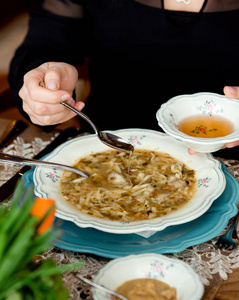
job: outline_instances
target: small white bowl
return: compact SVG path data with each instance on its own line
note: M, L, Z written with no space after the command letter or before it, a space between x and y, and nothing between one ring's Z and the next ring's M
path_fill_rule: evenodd
M205 153L214 152L222 148L226 143L239 140L239 100L235 99L230 99L222 95L211 93L198 93L190 95L181 95L172 98L160 107L156 114L156 116L159 125L165 132L179 140L184 141L188 147L196 151ZM234 130L230 135L214 138L200 138L187 135L178 130L178 125L183 119L196 115L201 115L220 116L232 122L234 126Z
M176 288L178 300L198 300L202 298L204 291L204 287L198 274L189 265L182 261L175 259L169 258L163 255L157 254L142 254L140 255L132 255L116 259L111 261L102 268L95 277L93 281L110 289L115 291L118 287L126 281L139 278L150 278L157 279L166 283L172 287ZM92 288L93 296L95 300L105 300L112 299L110 295L96 288Z

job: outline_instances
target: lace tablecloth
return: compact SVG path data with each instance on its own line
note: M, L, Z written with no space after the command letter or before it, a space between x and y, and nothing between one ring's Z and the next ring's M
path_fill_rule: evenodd
M174 258L183 260L193 267L196 272L200 275L201 279L205 286L205 294L203 299L206 300L213 299L213 288L220 282L227 279L229 274L233 272L233 270L239 268L239 247L233 251L224 251L214 247L214 245L218 238L218 236L211 241L188 248L181 253L169 254L167 256ZM92 279L99 269L103 267L110 259L105 258L90 254L74 253L76 252L67 251L54 247L42 255L39 259L44 259L53 258L59 265L68 262L85 261L85 267L80 270L81 274L87 278ZM4 152L26 157L31 158L43 149L58 133L45 134L44 138L31 135L31 141L29 141L29 137L20 136L15 139L13 143L4 149ZM86 284L82 282L76 277L74 272L70 272L63 275L64 282L70 293L70 299L86 299L90 300L93 299L91 294L90 287ZM6 164L0 164L0 185L13 176L20 168L19 166ZM229 172L239 181L239 161L220 159L218 159L226 165Z

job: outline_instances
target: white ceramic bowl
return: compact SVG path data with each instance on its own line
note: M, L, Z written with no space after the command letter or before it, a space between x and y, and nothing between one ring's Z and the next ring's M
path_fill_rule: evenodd
M176 288L178 300L198 300L202 298L204 291L204 287L198 274L187 264L182 261L176 259L172 259L160 254L142 254L140 255L132 255L116 259L111 261L102 268L95 277L93 281L106 287L112 290L116 290L119 285L129 280L139 278L151 278L160 280ZM96 288L92 288L93 296L95 300L105 300L112 299L108 294Z
M161 106L159 110L157 111L156 116L159 126L168 134L176 138L185 142L188 146L190 148L196 151L205 153L214 152L220 149L228 142L239 140L239 100L233 99L229 99L225 96L212 93L198 93L190 95L182 95L172 98ZM189 136L178 130L178 125L181 120L194 115L201 115L220 116L232 122L234 126L234 131L229 135L223 137L211 138L201 138Z
M198 187L195 196L182 208L165 216L145 221L124 222L107 220L95 217L82 213L66 202L62 197L59 191L59 181L63 171L59 169L51 169L44 167L37 167L34 172L33 178L35 187L35 194L40 197L56 199L56 216L62 219L72 221L81 228L92 227L102 231L113 233L136 233L148 231L159 231L164 229L168 226L185 223L190 221L202 215L221 194L225 187L226 181L220 163L209 154L205 154L189 155L185 144L163 133L142 129L126 129L112 132L131 142L135 148L159 151L168 153L175 158L183 162L190 168L195 170ZM68 165L73 165L82 157L88 154L110 149L98 140L95 134L80 137L65 143L56 149L48 156L43 160L61 163Z

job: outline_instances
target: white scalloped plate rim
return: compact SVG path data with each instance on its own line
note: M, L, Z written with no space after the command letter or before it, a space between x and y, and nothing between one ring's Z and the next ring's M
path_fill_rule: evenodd
M35 188L35 196L43 198L53 198L56 202L56 216L61 219L74 222L78 227L85 228L91 227L106 232L124 234L137 233L147 231L160 231L169 226L181 224L191 221L197 218L207 211L214 201L221 195L225 188L226 184L225 176L221 168L221 164L209 154L201 153L194 155L189 155L185 144L166 134L151 130L134 128L132 129L124 129L110 132L118 135L134 144L135 148L142 149L147 149L164 152L167 152L174 157L182 161L188 166L195 170L197 179L201 183L195 196L182 208L177 211L162 217L146 221L124 222L107 220L90 216L75 209L62 198L59 191L58 183L63 171L59 169L54 169L54 174L50 168L42 167L36 167L33 175L33 179ZM95 134L91 134L76 138L65 143L58 147L49 155L42 160L73 165L81 157L87 154L106 150L110 148L101 143ZM95 149L90 151L89 149Z

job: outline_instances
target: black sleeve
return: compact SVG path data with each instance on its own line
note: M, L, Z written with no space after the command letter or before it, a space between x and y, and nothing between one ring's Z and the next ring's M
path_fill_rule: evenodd
M85 18L71 18L53 14L41 8L39 8L30 14L29 29L25 39L21 46L17 50L10 66L9 79L10 86L12 90L15 104L24 116L29 119L26 113L23 112L22 107L22 101L18 94L23 82L23 78L26 73L32 69L37 67L45 62L54 61L65 62L74 65L80 65L82 64L87 53L87 46L88 42L87 27Z

